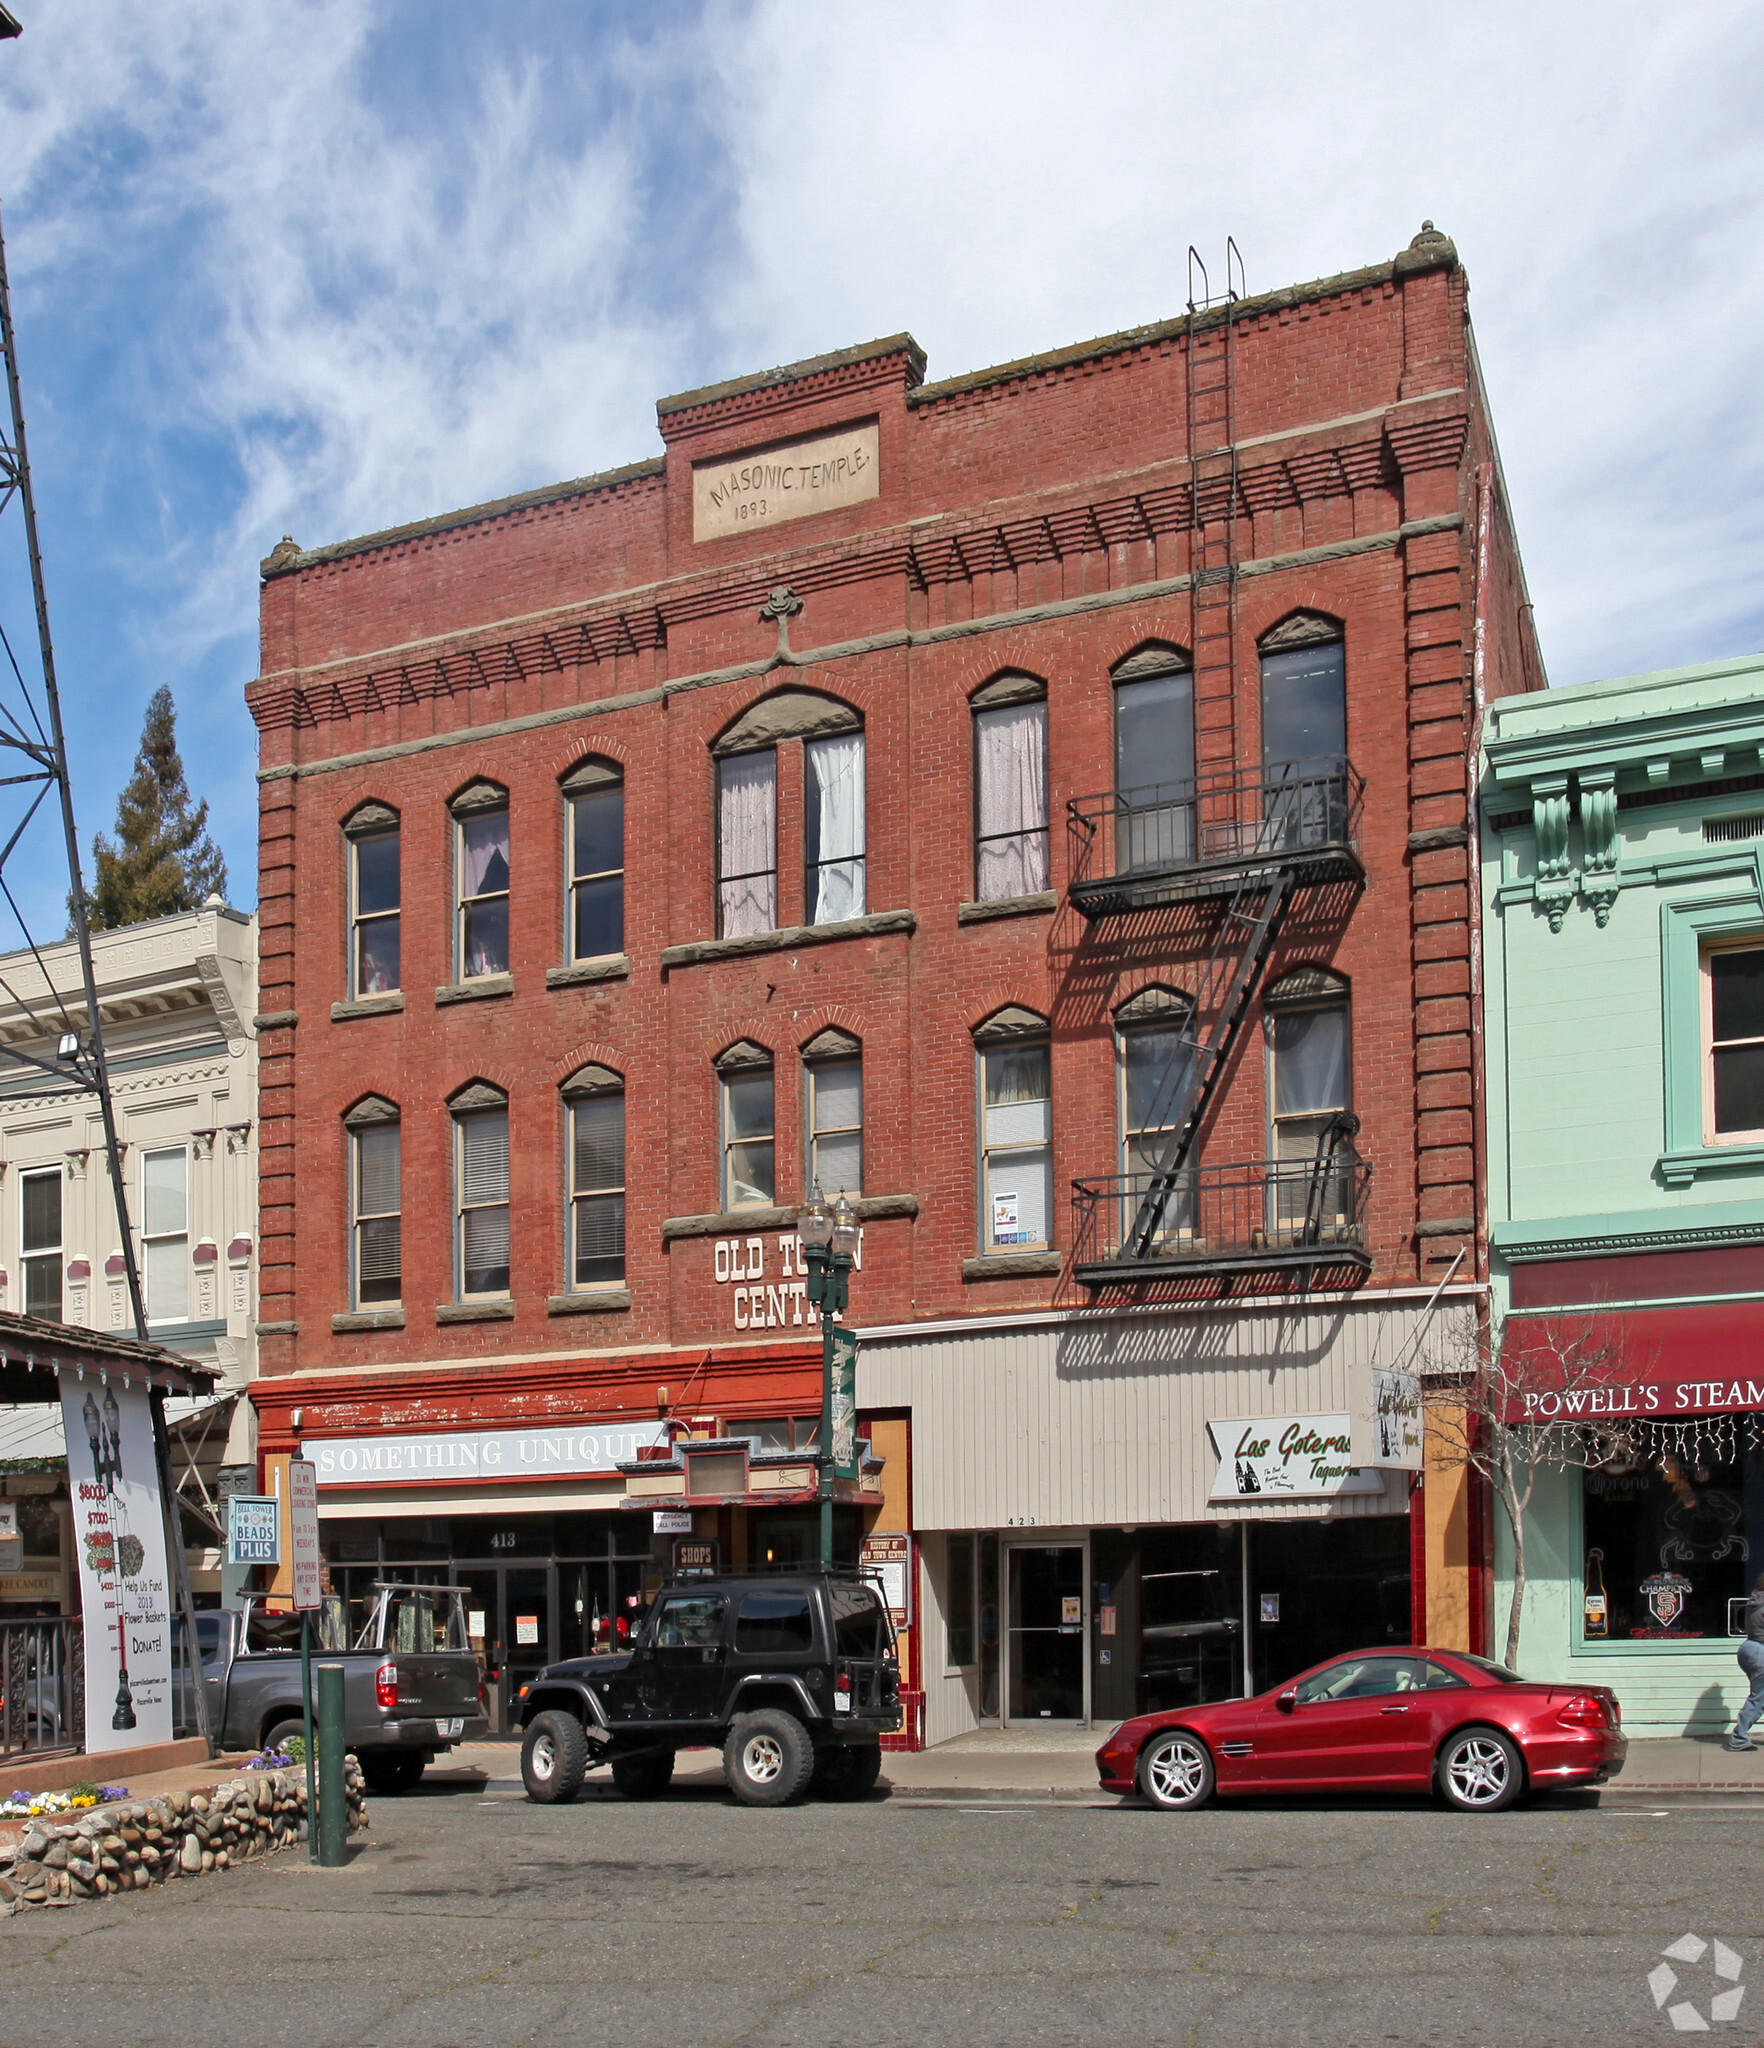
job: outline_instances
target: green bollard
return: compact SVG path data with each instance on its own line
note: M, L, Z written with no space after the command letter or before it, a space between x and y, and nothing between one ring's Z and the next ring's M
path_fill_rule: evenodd
M344 1666L334 1663L321 1663L317 1669L319 1774L318 1861L322 1867L339 1868L345 1863L347 1824L344 1760Z

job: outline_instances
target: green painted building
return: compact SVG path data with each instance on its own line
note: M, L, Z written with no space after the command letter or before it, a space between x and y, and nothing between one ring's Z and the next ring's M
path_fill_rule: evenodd
M1527 1521L1527 1585L1520 1663L1527 1676L1611 1684L1632 1734L1711 1732L1730 1722L1743 1695L1732 1604L1764 1569L1764 656L1505 699L1487 713L1481 789L1483 1015L1492 1323L1510 1357L1552 1358L1599 1417L1598 1468L1541 1474ZM1512 1535L1495 1511L1493 1639L1502 1644L1512 1592Z

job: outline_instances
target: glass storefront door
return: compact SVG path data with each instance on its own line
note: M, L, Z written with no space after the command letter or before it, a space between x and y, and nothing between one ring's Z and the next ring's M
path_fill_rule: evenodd
M1082 1541L1054 1545L1006 1544L1007 1608L1006 1682L1003 1719L1005 1726L1083 1725L1089 1718L1087 1641L1089 1634L1087 1544Z
M492 1735L515 1732L519 1688L534 1678L552 1660L552 1569L543 1565L458 1567L455 1577L466 1594L468 1634L483 1671Z

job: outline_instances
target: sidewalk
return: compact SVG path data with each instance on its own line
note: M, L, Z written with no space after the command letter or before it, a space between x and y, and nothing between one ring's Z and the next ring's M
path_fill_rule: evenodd
M980 1730L918 1753L887 1752L881 1783L897 1798L1000 1800L1114 1801L1098 1787L1094 1755L1108 1730L1101 1726L1086 1730ZM1722 1736L1633 1739L1623 1773L1599 1792L1606 1799L1764 1796L1764 1747L1747 1756L1725 1751ZM452 1773L482 1772L498 1791L520 1789L518 1748L511 1740L460 1746L432 1767L425 1784ZM680 1789L710 1790L721 1784L721 1763L711 1750L681 1751L674 1781ZM587 1791L614 1796L605 1773L590 1774Z

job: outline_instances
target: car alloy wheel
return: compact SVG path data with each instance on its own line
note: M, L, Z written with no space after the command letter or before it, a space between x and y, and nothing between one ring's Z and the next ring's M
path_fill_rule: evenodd
M1465 1731L1448 1743L1440 1764L1440 1786L1448 1801L1461 1810L1479 1812L1501 1811L1518 1797L1523 1785L1523 1770L1518 1753L1508 1737L1491 1728Z
M1212 1793L1215 1773L1209 1752L1199 1739L1183 1730L1154 1738L1142 1752L1137 1774L1140 1791L1152 1804L1169 1811L1191 1810L1204 1804Z
M742 1768L751 1782L757 1786L769 1786L778 1778L784 1767L783 1751L776 1738L768 1734L758 1734L751 1737L742 1749Z

